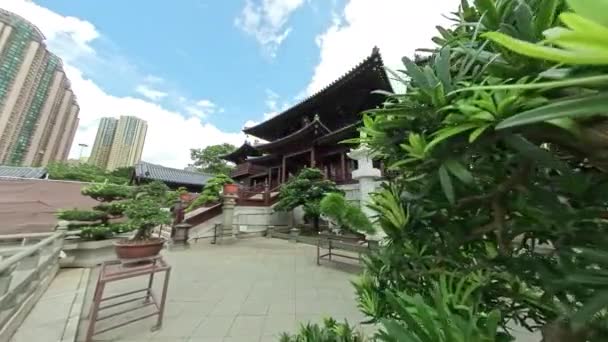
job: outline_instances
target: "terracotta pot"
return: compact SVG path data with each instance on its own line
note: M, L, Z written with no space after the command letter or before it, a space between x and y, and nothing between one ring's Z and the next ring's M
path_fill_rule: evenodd
M121 259L133 259L150 257L158 255L162 248L165 240L158 238L153 238L146 240L141 241L139 240L130 240L126 239L114 243L116 255Z
M180 199L184 202L190 202L191 200L191 194L189 193L182 193L184 194L180 194Z
M225 184L223 188L223 191L224 195L236 195L238 192L238 185L236 184Z

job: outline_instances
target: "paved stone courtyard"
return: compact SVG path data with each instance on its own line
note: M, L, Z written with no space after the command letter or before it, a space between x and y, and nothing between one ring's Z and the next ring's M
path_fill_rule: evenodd
M349 281L355 277L357 268L342 264L330 264L320 267L316 265L316 247L274 239L255 238L238 241L230 245L214 246L203 240L186 250L175 249L164 254L173 267L163 328L155 332L149 331L156 321L154 317L96 336L96 341L189 341L196 342L227 341L278 341L279 332L294 331L298 322L314 321L319 323L323 317L329 316L354 323L361 321L362 317L357 309L352 286ZM85 304L78 340L83 340L89 303ZM145 278L140 278L138 284L126 282L121 286L137 289L145 286ZM96 272L92 272L87 297L92 297L92 287L97 276Z

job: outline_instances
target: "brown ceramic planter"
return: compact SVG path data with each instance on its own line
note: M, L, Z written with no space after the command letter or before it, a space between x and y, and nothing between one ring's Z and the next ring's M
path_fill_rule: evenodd
M154 238L150 239L141 241L137 240L122 240L114 243L116 255L121 259L130 259L145 258L154 256L158 255L162 248L165 240L158 238Z
M236 195L238 192L238 185L236 184L225 184L223 187L223 191L225 195Z

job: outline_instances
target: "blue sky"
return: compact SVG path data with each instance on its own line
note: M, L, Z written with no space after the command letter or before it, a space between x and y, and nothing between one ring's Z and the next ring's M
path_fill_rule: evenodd
M224 115L208 115L207 120L222 130L238 131L248 119L260 119L263 112L269 111L266 101L269 96L268 91L272 91L285 101L291 101L306 88L319 57L315 37L331 25L331 13L339 9L339 1L318 1L314 6L304 6L291 17L291 25L300 29L290 31L289 38L277 49L275 57L235 24L235 18L243 8L242 1L183 0L170 2L137 0L117 1L45 0L36 3L64 15L84 18L95 25L102 37L91 44L96 50L105 53L104 59L110 61L120 58L130 67L119 81L114 73L107 73L107 65L102 64L90 70L85 69L87 64L82 65L86 77L91 77L106 90L119 96L138 95L134 90L142 76L151 75L167 80L163 86L150 84L150 88L171 93L158 102L172 109L179 109L179 96L196 99L207 99L224 109Z
M61 57L81 107L79 129L74 143L92 144L99 119L104 116L134 115L148 121L149 127L143 154L143 160L182 168L189 163L189 149L224 142L240 144L247 138L241 132L243 126L263 121L318 90L366 57L375 45L379 46L387 65L397 68L402 55L412 55L415 48L428 47L436 25L447 21L440 15L455 9L460 0L188 0L171 1L117 0L94 1L72 0L0 0L0 7L18 13L38 26L46 36L49 49ZM73 147L72 156L78 153Z

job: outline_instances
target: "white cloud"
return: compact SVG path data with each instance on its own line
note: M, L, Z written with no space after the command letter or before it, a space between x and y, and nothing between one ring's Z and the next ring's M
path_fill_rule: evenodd
M402 68L401 60L403 56L413 56L415 49L433 47L433 43L429 40L436 34L435 25L444 25L449 21L441 15L447 15L458 8L460 0L349 0L344 9L343 13L334 17L332 25L323 33L316 40L320 48L320 62L316 67L311 81L306 90L308 95L320 90L371 54L372 48L378 45L386 66L393 69Z
M203 147L214 144L226 142L239 145L245 137L242 133L227 133L208 123L202 123L200 119L194 117L186 118L180 113L168 110L155 103L131 97L118 97L108 94L91 80L84 78L80 71L72 67L66 67L66 71L78 96L81 107L80 115L81 123L76 135L71 155L74 156L78 154L77 144L83 142L92 146L98 126L99 118L105 116L133 115L147 121L148 129L142 159L151 162L173 167L182 168L190 162L189 149Z
M0 7L20 15L32 22L41 30L47 39L47 43L52 50L63 58L65 62L69 62L84 55L92 55L95 53L90 43L99 37L100 34L92 23L75 17L61 15L30 1L22 0L0 0Z
M157 90L143 84L137 86L135 90L136 92L153 101L157 101L167 96L169 94L168 93Z
M217 105L210 100L206 99L203 99L196 102L196 105L205 108L215 108L216 106Z
M242 11L239 17L235 18L235 25L248 34L253 36L268 54L272 57L274 57L278 48L291 32L291 28L287 24L290 15L304 3L304 0L246 0L245 6Z
M90 22L77 18L63 16L27 0L0 0L0 7L15 12L38 26L47 38L48 48L63 59L65 70L80 105L80 124L76 134L70 157L77 157L79 153L78 143L85 143L92 147L100 117L107 116L133 115L149 122L142 160L173 167L182 168L190 162L189 149L226 142L240 145L244 139L243 133L227 133L208 123L202 123L199 117L187 117L181 113L169 110L153 102L132 97L118 97L106 92L91 79L84 76L82 71L73 64L83 65L88 59L84 58L97 53L90 44L101 35ZM163 82L157 76L143 77L141 84L153 90L158 92L157 97L162 93L149 87L149 84ZM189 103L184 97L184 104Z
M274 91L270 89L266 89L266 98L265 103L268 110L267 112L263 113L263 120L267 120L277 115L290 107L290 102L284 101L280 104L281 100L279 94Z
M160 84L164 82L164 79L161 77L149 74L144 79L145 82L151 84Z

